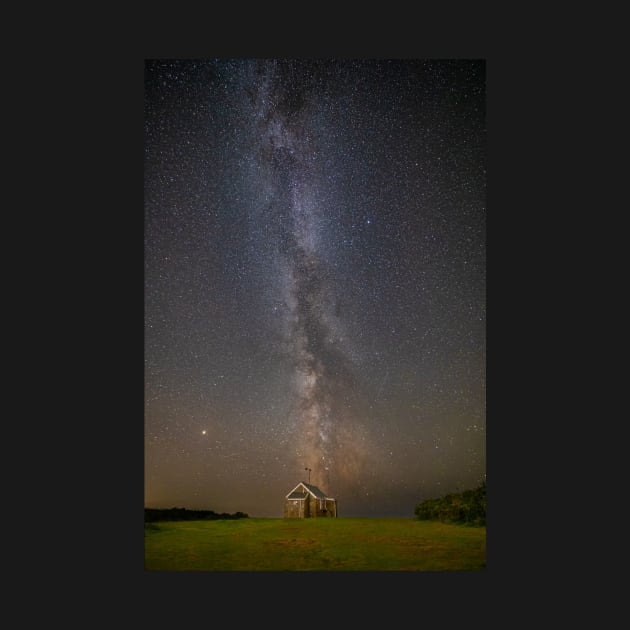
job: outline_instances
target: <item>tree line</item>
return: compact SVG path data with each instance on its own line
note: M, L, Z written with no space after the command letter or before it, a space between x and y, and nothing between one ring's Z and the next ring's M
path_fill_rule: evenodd
M486 482L484 481L479 487L459 493L452 493L440 498L428 499L416 505L414 513L419 520L435 520L443 522L480 526L486 526Z
M174 507L169 509L162 509L144 508L144 522L167 521L200 520L236 519L249 517L246 513L238 512L233 514L223 513L217 513L211 510L193 510Z

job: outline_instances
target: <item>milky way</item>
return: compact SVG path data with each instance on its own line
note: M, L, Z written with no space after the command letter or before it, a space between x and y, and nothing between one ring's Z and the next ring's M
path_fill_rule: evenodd
M259 60L147 61L145 85L145 196L146 326L145 503L153 507L183 506L279 517L284 497L299 481L309 479L338 499L340 515L410 515L419 500L475 485L485 476L485 109L484 63L480 61Z
M365 432L349 405L355 386L351 376L350 361L338 344L334 314L336 303L334 288L327 273L325 256L319 248L318 226L322 219L316 192L312 190L312 182L317 175L311 165L314 149L309 139L316 134L309 105L309 90L296 84L295 74L302 83L303 73L298 64L264 63L253 100L256 124L253 135L253 152L257 146L261 170L273 187L265 217L280 227L278 255L286 277L282 298L286 308L286 338L288 357L293 363L293 405L290 424L294 436L289 453L295 457L297 470L301 462L309 464L314 478L327 485L330 471L339 483L347 486L360 479L361 470L369 463L369 450Z

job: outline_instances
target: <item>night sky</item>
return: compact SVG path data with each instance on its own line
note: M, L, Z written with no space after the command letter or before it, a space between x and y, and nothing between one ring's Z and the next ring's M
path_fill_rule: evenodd
M339 516L411 516L421 500L476 487L486 474L486 191L485 64L483 60L299 60L236 59L162 60L145 61L144 141L145 507L182 507L281 518L285 496L300 481L310 481L338 500Z

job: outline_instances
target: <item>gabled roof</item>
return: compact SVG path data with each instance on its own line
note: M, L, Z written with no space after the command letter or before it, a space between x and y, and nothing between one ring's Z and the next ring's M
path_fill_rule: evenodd
M290 493L286 495L286 498L291 499L302 499L306 498L308 492L309 493L316 498L323 499L329 498L323 491L316 486L305 482L300 482Z

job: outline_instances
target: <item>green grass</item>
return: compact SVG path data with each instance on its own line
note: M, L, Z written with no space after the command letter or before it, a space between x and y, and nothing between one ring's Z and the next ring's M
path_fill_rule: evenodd
M402 518L347 518L325 519L244 518L236 520L186 521L152 523L145 526L145 569L152 571L447 571L478 570L486 567L486 528Z

